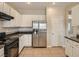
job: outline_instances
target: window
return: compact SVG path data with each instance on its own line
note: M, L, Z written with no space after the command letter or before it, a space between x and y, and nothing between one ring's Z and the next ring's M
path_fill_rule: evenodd
M71 17L72 11L70 10L69 9L68 14L67 25L67 31L70 35L71 34L73 33L72 28L72 15Z
M74 33L72 31L72 25L71 21L73 20L69 19L68 18L67 26L67 30L69 34L70 34Z

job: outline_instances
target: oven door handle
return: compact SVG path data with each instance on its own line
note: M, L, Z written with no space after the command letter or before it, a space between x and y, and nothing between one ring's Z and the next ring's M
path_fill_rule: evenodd
M10 48L17 44L20 44L17 42L12 42L9 46L8 44L8 48Z

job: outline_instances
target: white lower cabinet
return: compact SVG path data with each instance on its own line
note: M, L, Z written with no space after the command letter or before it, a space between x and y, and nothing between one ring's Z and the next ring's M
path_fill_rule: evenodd
M79 46L74 46L73 49L73 57L79 57Z
M79 57L79 51L78 53L79 49L79 43L78 43L74 41L72 41L73 45L73 57Z
M66 41L65 53L67 56L72 57L79 57L79 51L78 53L79 49L79 43L76 42L68 39L66 39L65 43Z
M4 57L4 47L0 49L0 57Z
M21 50L22 50L24 46L29 47L33 46L32 45L32 34L26 34L22 35L19 39L19 52L21 52Z
M31 36L33 35L27 34L29 35L24 35L23 38L24 42L24 46L28 47L32 46L32 37Z
M19 37L19 53L20 53L23 47L23 42L22 38L24 36Z
M70 43L70 40L66 40L66 44L65 51L66 55L70 56L71 58L72 56L72 47Z

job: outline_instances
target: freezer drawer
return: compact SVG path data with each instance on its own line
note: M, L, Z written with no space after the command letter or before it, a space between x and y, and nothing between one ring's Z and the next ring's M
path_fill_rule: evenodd
M33 42L33 47L46 47L47 45L47 41L46 34L47 36L46 32L38 32L37 34L33 34L33 40L32 44Z
M47 42L46 36L46 32L39 32L39 41L38 39L39 44L38 42L39 47L46 47L47 46L46 42Z
M37 34L33 34L32 46L34 47L38 47L38 35Z

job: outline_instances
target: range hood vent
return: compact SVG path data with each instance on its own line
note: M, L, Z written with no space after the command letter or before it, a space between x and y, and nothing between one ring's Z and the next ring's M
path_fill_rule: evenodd
M11 16L2 12L0 12L0 20L5 21L5 20L10 21L12 19L13 19L15 18Z

